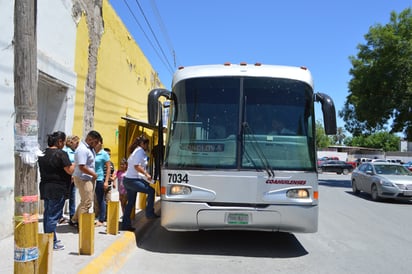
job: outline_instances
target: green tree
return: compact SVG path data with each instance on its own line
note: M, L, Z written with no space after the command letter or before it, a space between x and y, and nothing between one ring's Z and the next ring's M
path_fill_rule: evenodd
M330 139L325 133L325 129L324 131L323 125L321 121L316 121L316 145L318 149L322 148L326 148L331 144Z
M398 151L399 149L400 137L390 133L382 131L383 132L379 132L369 135L361 135L352 137L345 140L345 144L351 146L356 146L381 149L385 151Z
M336 135L332 136L332 139L335 144L337 144L342 145L346 136L344 132L344 129L342 127L339 127L338 126L337 131Z
M349 93L343 108L338 114L346 123L344 128L354 136L367 135L384 130L389 125L392 132L403 132L408 140L412 140L412 13L410 7L398 14L392 11L389 24L384 25L378 24L370 28L365 37L366 43L358 45L358 52L356 57L350 56L352 66L350 73L352 77L349 83Z

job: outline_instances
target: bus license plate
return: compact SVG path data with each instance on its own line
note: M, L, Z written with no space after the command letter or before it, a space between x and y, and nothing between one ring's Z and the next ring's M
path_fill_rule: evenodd
M241 213L229 213L227 216L227 223L229 224L240 225L249 224L249 214Z

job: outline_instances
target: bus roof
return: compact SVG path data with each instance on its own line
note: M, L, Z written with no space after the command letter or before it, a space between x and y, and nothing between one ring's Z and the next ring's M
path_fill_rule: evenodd
M259 77L282 78L291 79L305 82L314 88L313 81L310 71L305 67L279 66L280 65L252 64L247 64L243 63L239 64L232 64L224 63L226 64L203 65L197 66L181 67L174 73L172 85L174 87L179 81L187 79L194 78L225 76L240 76Z

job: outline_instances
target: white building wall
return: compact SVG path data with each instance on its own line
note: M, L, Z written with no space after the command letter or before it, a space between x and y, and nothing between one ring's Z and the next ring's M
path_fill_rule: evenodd
M76 36L77 27L76 23L72 16L72 6L73 4L71 0L38 0L38 14L37 19L38 29L37 36L38 58L38 70L52 77L59 83L67 87L67 93L66 102L67 108L65 111L65 128L57 128L54 130L61 130L71 135L74 115L74 108L75 90L77 78L74 71Z
M14 85L13 66L14 60L13 53L14 49L12 43L14 32L13 22L14 6L14 2L9 0L0 0L0 61L0 143L0 208L0 239L12 234L13 230L14 194L14 125L15 121L14 112Z
M74 64L76 36L76 24L72 16L72 0L37 0L37 37L38 59L38 69L49 76L58 83L67 88L67 101L64 118L66 119L64 130L67 134L71 133L74 114L74 101L76 81L76 75L74 71ZM14 113L14 77L13 73L14 53L12 42L14 34L14 1L6 0L0 0L0 81L0 179L0 239L7 237L13 233L14 197L14 129L15 118ZM40 127L43 121L39 121Z

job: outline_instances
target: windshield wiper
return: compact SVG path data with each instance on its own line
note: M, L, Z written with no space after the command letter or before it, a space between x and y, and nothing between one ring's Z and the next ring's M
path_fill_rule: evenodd
M255 168L256 166L253 160L246 150L245 141L245 137L247 133L251 138L251 146L256 154L263 165L269 177L275 177L275 174L268 161L265 155L260 148L254 134L252 130L249 126L247 122L243 122L242 125L242 143L243 149L245 153L250 159L249 160L254 164Z

